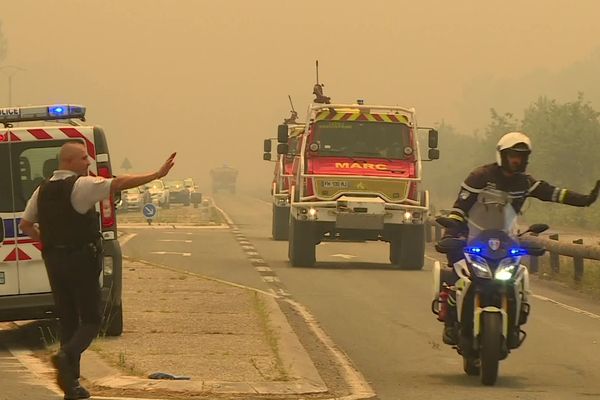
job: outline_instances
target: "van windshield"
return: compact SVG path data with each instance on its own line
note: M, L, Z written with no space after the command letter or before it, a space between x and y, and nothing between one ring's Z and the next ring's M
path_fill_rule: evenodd
M372 158L405 159L412 156L413 151L410 141L410 129L406 124L396 123L361 121L318 121L315 126L312 142L318 144L318 150L314 152L321 156L354 157Z

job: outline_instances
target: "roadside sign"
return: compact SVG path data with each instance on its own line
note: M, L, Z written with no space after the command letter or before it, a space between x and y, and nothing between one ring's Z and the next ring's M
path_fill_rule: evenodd
M146 203L142 208L142 212L144 216L148 219L152 219L156 216L157 212L157 209L155 205L151 203Z

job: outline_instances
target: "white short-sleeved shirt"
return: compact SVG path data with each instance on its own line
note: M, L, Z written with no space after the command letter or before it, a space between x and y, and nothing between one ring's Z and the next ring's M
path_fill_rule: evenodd
M73 207L78 213L83 214L87 213L97 202L110 198L110 190L112 178L108 179L103 177L83 176L75 181L71 195L71 202ZM38 198L39 186L33 193L26 206L22 218L33 223L38 222ZM49 181L63 180L69 177L78 175L75 172L67 170L55 170Z

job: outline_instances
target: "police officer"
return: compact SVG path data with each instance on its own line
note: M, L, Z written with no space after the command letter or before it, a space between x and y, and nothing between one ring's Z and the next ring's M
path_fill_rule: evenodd
M532 197L543 201L560 203L580 207L588 207L596 201L600 188L600 180L589 194L582 194L569 190L556 187L544 181L535 179L525 172L532 149L531 140L524 134L520 132L511 132L504 135L499 141L496 148L496 163L485 165L474 170L467 178L462 185L457 199L450 213L449 218L455 219L458 223L455 228L446 230L444 237L468 237L467 220L469 211L475 203L480 192L487 188L491 188L509 193L511 204L515 212L519 213L527 197ZM448 311L444 327L443 340L445 344L455 345L457 340L454 325L457 317L454 299L451 294L448 301ZM449 268L463 257L462 252L448 255ZM446 284L453 285L458 277L453 273L454 281Z
M79 363L81 355L88 347L99 332L102 317L99 278L101 272L100 241L100 231L95 203L109 198L111 194L126 189L136 187L165 176L173 166L176 153L172 154L156 172L138 175L125 175L110 179L86 176L90 162L84 143L78 142L68 142L61 147L59 154L59 168L35 190L28 203L19 226L22 231L33 239L41 242L43 246L42 253L52 291L61 330L61 348L51 359L57 371L57 382L65 394L65 400L85 399L91 395L79 382Z

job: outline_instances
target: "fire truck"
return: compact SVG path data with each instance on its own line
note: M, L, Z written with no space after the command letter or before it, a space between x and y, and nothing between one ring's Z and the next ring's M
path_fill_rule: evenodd
M282 124L281 129L286 131L286 135L287 139L284 146L278 146L276 159L273 160L272 151L272 143L273 139L265 139L264 144L264 153L263 160L270 161L275 161L274 175L271 187L272 211L272 235L273 239L279 241L288 239L289 216L290 212L289 193L290 181L292 177L292 171L293 161L296 155L297 143L305 128L305 124L295 122L295 121Z
M85 120L86 107L76 105L45 105L39 106L0 108L0 159L0 321L43 319L56 317L51 290L41 253L42 245L29 237L19 230L19 223L27 202L34 191L44 179L49 178L58 167L58 154L61 146L68 141L78 141L84 144L91 162L87 174L112 178L111 162L106 136L101 127L80 123ZM98 203L96 207L101 229L103 253L100 279L104 316L101 333L112 336L121 335L123 329L122 290L122 259L121 250L117 237L117 223L115 211L115 199L111 198Z
M238 174L238 170L229 166L225 164L220 167L214 168L210 170L210 174L212 182L212 189L213 193L217 193L219 191L227 191L233 195L236 191L236 182Z
M435 129L421 128L417 125L415 109L395 106L366 105L361 101L356 104L328 104L329 97L310 105L305 125L294 144L290 142L289 126L278 126L278 154L292 153L292 175L287 196L290 206L288 248L289 259L292 266L313 266L316 261L316 246L324 240L361 241L384 241L389 243L389 259L392 265L400 269L418 270L423 268L425 247L425 221L429 208L429 193L420 187L422 176L422 161L420 144L417 135L419 129L428 129L428 160L439 159L438 134ZM297 149L288 149L290 144Z

